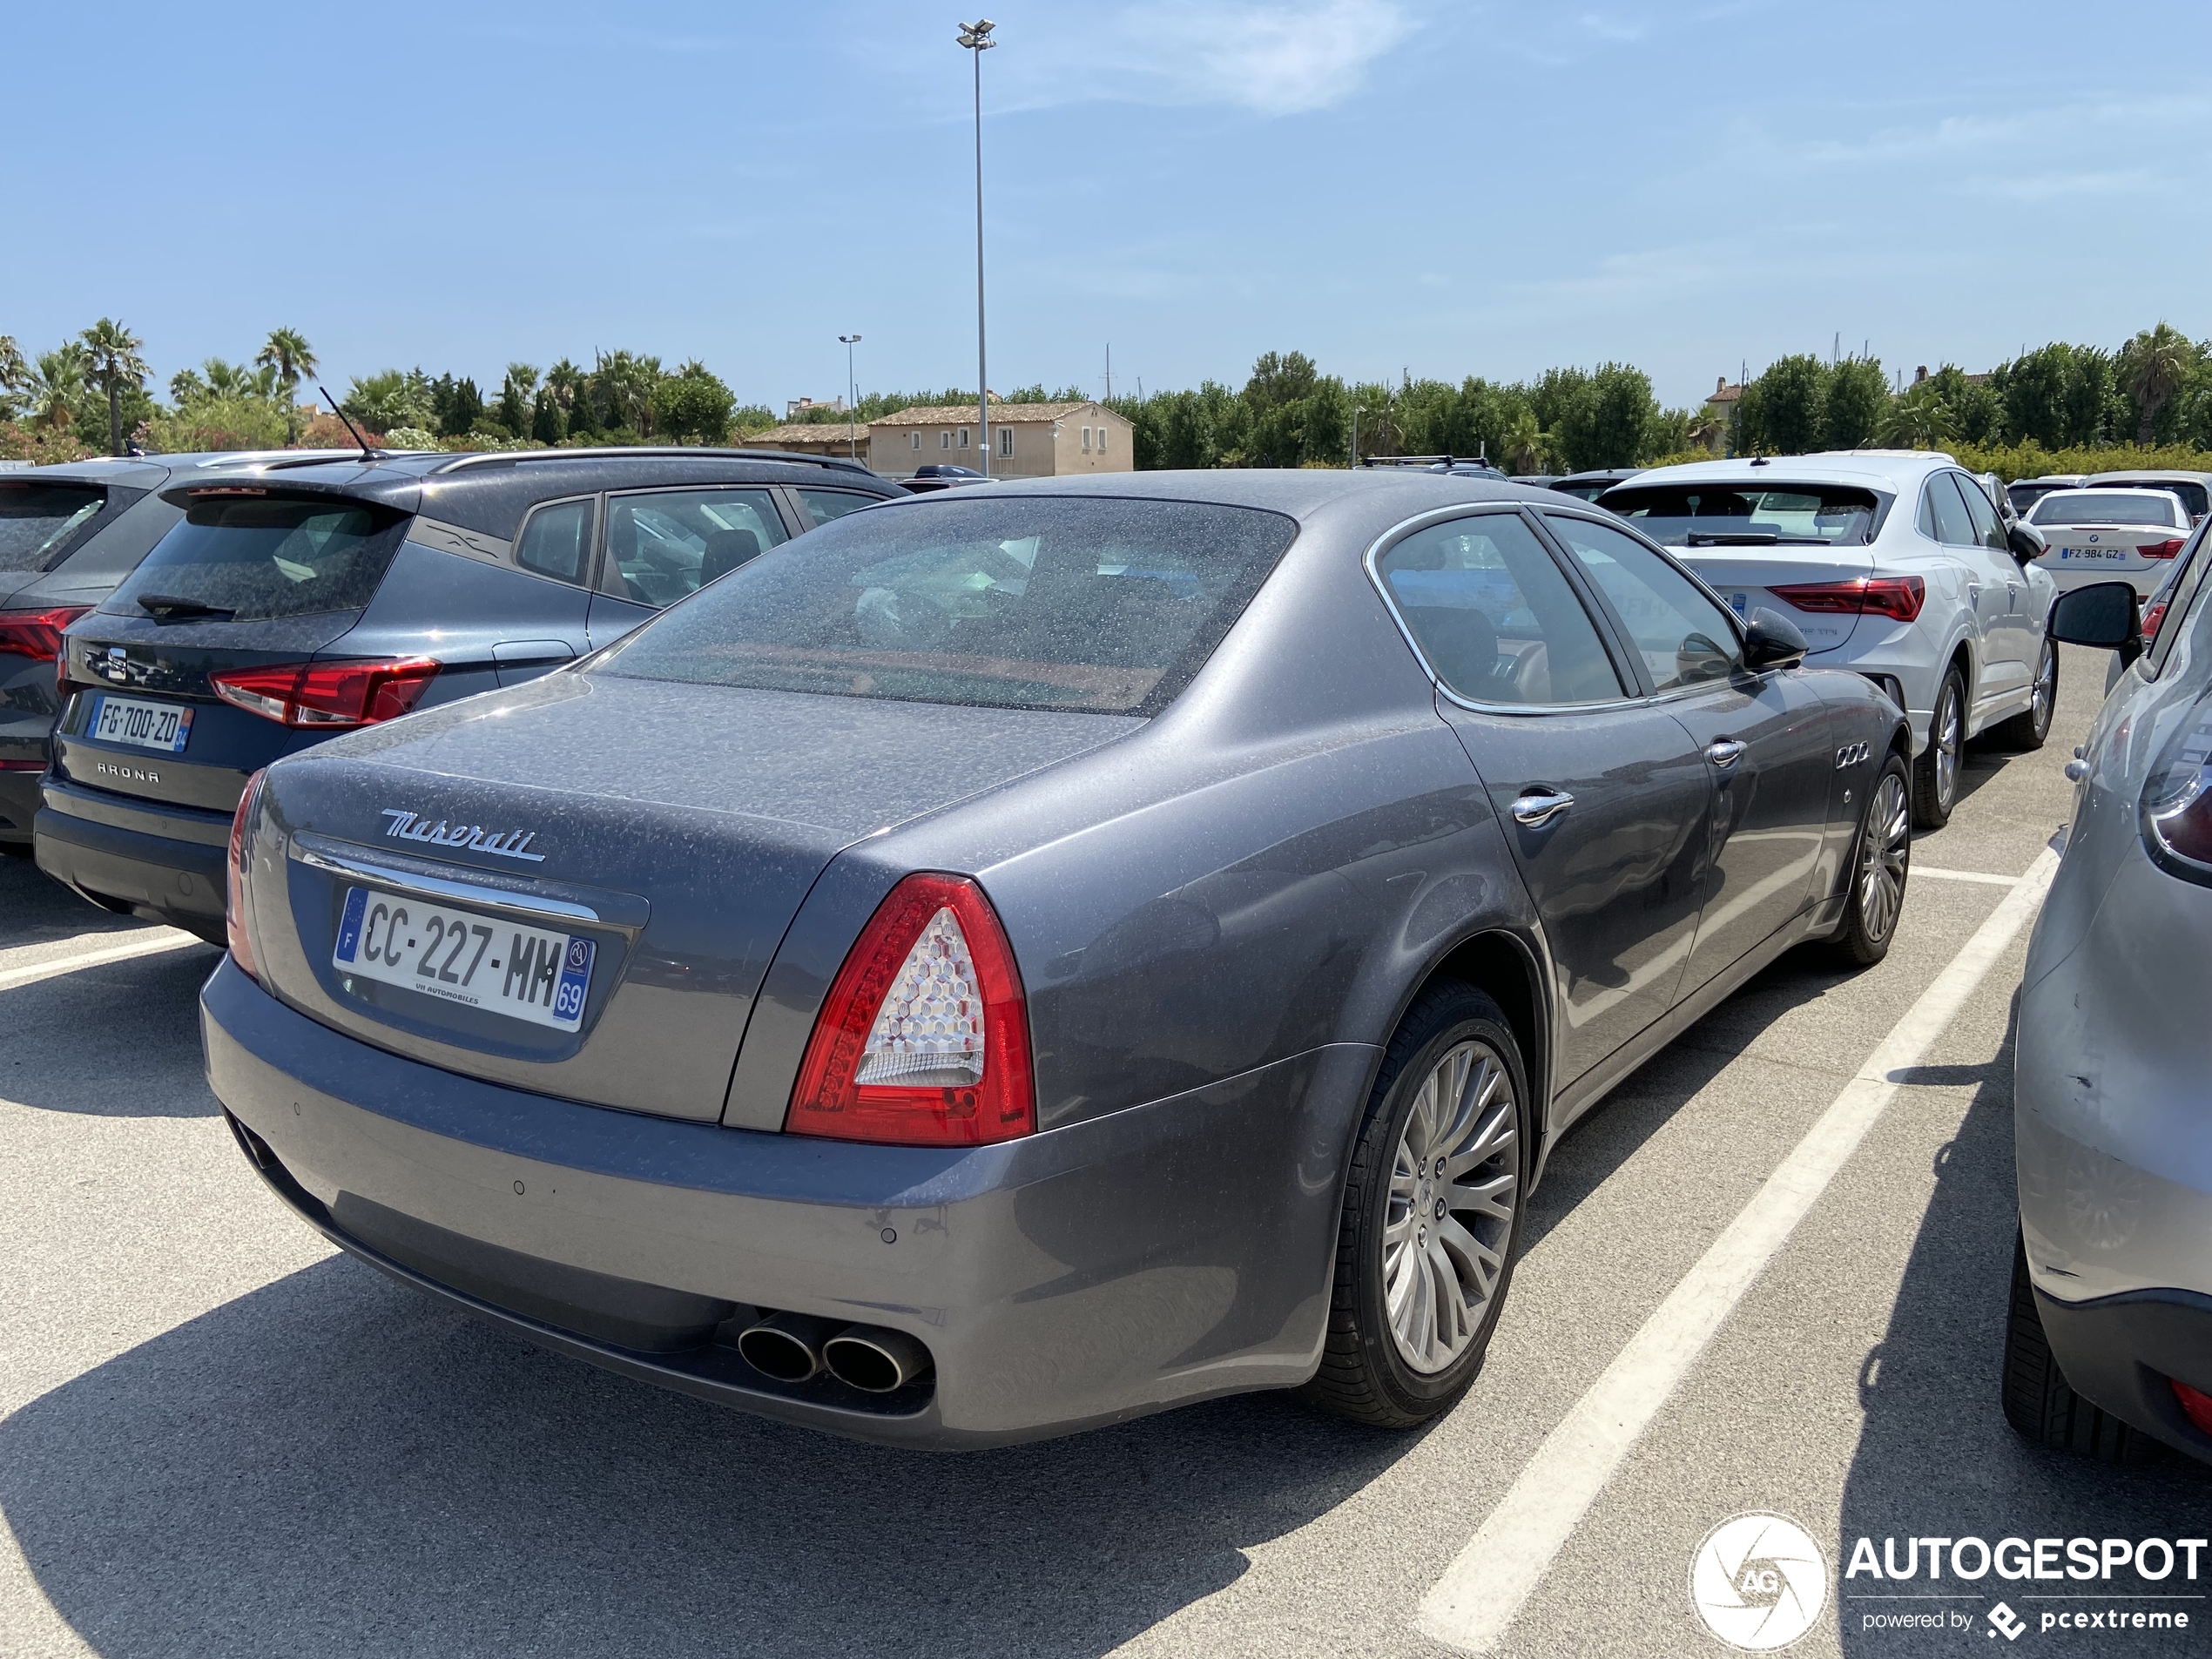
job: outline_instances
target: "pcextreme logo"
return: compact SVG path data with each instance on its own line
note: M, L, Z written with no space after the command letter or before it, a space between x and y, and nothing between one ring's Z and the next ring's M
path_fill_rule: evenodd
M1828 1571L1823 1553L1807 1531L1786 1516L1752 1511L1729 1518L1707 1534L1693 1557L1688 1581L1691 1604L1706 1629L1722 1642L1743 1651L1764 1652L1784 1648L1804 1635L1822 1613L1828 1595Z

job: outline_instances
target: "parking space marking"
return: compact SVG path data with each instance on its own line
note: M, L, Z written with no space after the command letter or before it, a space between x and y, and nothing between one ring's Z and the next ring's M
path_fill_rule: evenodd
M1416 1622L1426 1635L1476 1656L1493 1652L1562 1546L1729 1315L1853 1153L1902 1085L1901 1073L1919 1062L2035 914L2057 868L2058 853L2047 848L1881 1042L1837 1098L1538 1448L1503 1498L1420 1605Z
M1910 875L2013 887L2025 879L1994 873L1927 866L1916 863L1910 866Z
M0 971L0 991L65 974L102 965L206 943L196 935L176 929L164 927L146 930L152 937L133 935L129 942L81 952L33 963L19 968Z

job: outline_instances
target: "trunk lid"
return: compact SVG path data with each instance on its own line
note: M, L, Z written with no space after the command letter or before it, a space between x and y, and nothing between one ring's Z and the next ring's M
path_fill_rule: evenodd
M1838 649L1849 642L1859 618L1855 614L1808 610L1773 590L1779 586L1852 582L1871 576L1875 566L1871 550L1863 545L1790 546L1675 546L1669 550L1714 588L1740 618L1762 607L1777 611L1798 627L1814 656Z
M451 1070L596 1104L703 1121L718 1117L752 1002L791 919L825 866L851 843L1112 740L1142 723L1128 718L915 704L561 673L334 740L272 773L253 851L249 904L264 985L303 1013L369 1042ZM440 925L489 930L483 948L429 964L491 976L442 988L421 978L426 935L409 928L435 914ZM560 953L563 994L576 979L569 1023L540 1020L508 987L517 951L539 969ZM361 927L369 946L401 954L393 976L363 974Z

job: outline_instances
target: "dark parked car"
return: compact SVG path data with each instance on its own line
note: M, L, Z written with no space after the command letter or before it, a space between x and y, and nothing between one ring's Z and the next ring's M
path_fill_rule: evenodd
M590 663L278 761L243 799L232 841L232 951L202 995L208 1074L247 1157L306 1221L385 1272L540 1342L700 1397L853 1435L944 1448L1031 1439L1231 1392L1296 1386L1356 1419L1405 1427L1447 1409L1474 1376L1507 1289L1528 1191L1558 1134L1639 1062L1789 947L1826 939L1864 962L1887 948L1906 878L1905 732L1897 708L1860 676L1799 670L1805 643L1770 612L1742 622L1681 565L1606 515L1543 492L1459 476L1380 470L1128 474L949 492L840 520L686 601Z
M1594 501L1615 485L1635 476L1643 469L1634 468L1616 468L1586 471L1548 480L1548 487L1555 491L1585 501Z
M224 934L223 856L231 816L247 777L261 765L347 730L533 678L621 636L664 607L814 523L906 492L849 461L691 448L361 458L170 483L162 498L181 517L118 589L64 634L65 711L57 728L34 840L39 867L97 904L189 928L219 942Z
M265 454L187 455L91 461L0 473L0 847L28 852L52 726L58 710L55 665L62 630L109 595L183 513L158 493L167 484L211 474L320 461L320 452L281 451Z
M991 481L981 471L948 463L929 463L918 468L911 478L905 481L907 489L912 493L921 494Z

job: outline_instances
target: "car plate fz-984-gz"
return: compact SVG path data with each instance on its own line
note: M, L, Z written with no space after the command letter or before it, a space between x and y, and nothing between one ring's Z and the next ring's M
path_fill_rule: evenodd
M566 1031L577 1030L585 1005L597 946L590 938L523 926L364 887L351 887L346 896L332 961L334 968L435 997Z

